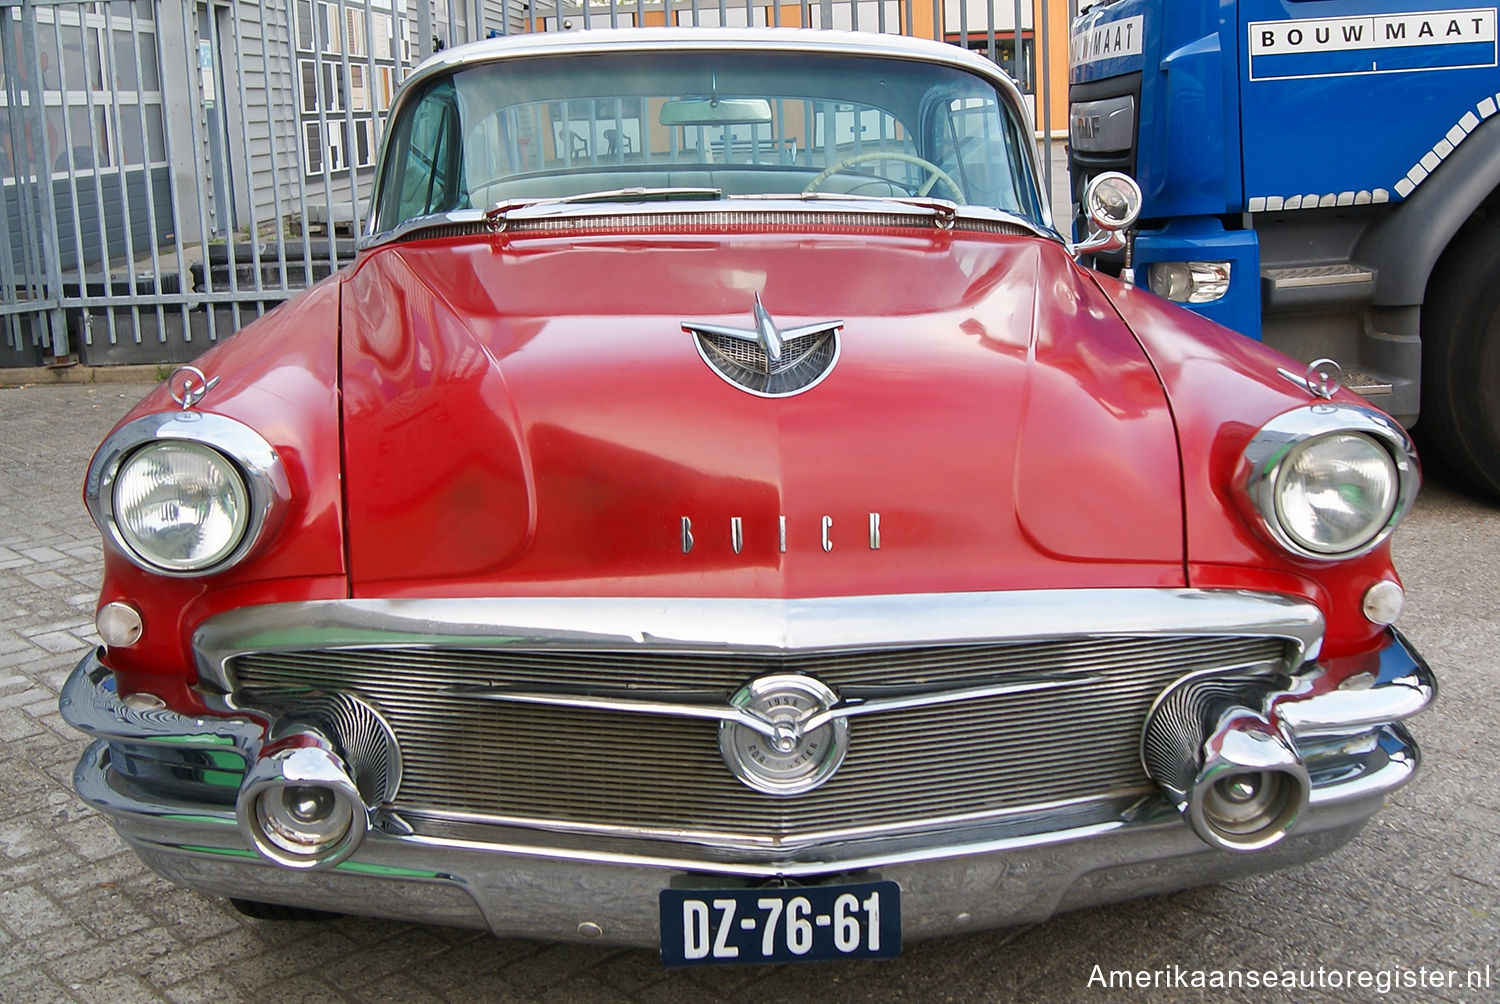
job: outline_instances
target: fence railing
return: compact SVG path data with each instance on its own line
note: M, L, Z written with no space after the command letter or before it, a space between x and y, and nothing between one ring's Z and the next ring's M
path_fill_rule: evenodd
M524 32L653 26L785 26L871 31L924 36L972 48L1004 67L1034 99L1038 129L1045 135L1063 127L1067 0L813 0L797 4L737 0L235 0L0 1L0 366L186 362L246 322L349 262L364 221L385 114L402 79L432 51L475 39Z

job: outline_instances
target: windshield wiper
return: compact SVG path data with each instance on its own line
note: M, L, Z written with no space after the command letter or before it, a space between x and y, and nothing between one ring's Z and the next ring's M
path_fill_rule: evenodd
M854 202L900 204L931 211L940 220L951 223L961 209L956 203L946 200L920 196L874 196L861 194L813 191L797 193L734 195L729 197L733 200L820 201Z
M495 203L483 215L490 226L503 228L509 213L524 209L546 209L559 206L619 203L718 200L723 198L722 189L707 187L633 187L582 193L570 196L527 199L506 200Z
M728 196L732 200L763 200L847 202L898 204L931 211L941 227L951 226L956 219L963 219L1011 223L1041 236L1057 239L1060 235L1030 219L1012 211L983 206L961 205L947 200L923 196L875 196L862 194L816 191L797 193L740 195Z
M569 196L506 200L495 203L485 213L485 218L493 223L512 211L523 209L582 204L681 201L710 199L717 200L723 197L722 189L705 187L634 187L588 192Z
M558 203L562 204L628 202L643 202L712 199L716 200L723 197L722 189L709 187L663 187L657 188L632 187L610 190L604 190L559 198L539 200L540 204Z

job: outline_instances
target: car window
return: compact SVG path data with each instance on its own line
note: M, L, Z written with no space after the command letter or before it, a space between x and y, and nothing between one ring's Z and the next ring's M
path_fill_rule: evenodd
M399 122L388 156L381 217L401 221L428 214L463 208L468 204L466 189L462 182L459 131L460 121L455 88L451 80L444 80L429 88L408 115Z
M842 186L841 192L863 186L873 194L911 194L927 177L915 158L920 153L912 134L890 112L861 103L779 99L766 103L771 116L763 122L661 124L668 107L696 99L645 98L532 102L499 109L468 127L464 139L465 173L473 209L508 195L571 194L581 185L563 177L571 174L586 184L664 181L670 175L687 181L687 169L803 168L808 170L739 175L724 169L722 176L738 182L732 194L769 194L807 183L822 167L848 159L867 179ZM674 168L674 172L653 176L651 169ZM555 178L550 186L538 178ZM507 184L529 179L532 184Z
M817 53L651 51L509 59L463 66L400 107L388 150L376 225L385 230L418 215L455 209L486 209L500 202L572 196L630 188L712 188L729 195L796 195L810 191L882 197L928 196L1040 218L1040 210L1025 145L1030 138L990 82L961 68L915 60Z
M938 104L934 131L938 163L955 176L974 201L994 206L1021 202L1027 169L1019 138L995 107L996 98L967 96L950 98Z

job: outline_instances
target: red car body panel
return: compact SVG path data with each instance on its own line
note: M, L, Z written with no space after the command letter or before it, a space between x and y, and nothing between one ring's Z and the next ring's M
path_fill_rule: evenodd
M1328 621L1323 651L1330 655L1342 655L1371 645L1384 629L1364 616L1360 602L1370 586L1383 579L1397 581L1387 543L1356 559L1332 562L1301 559L1289 554L1255 529L1235 492L1247 482L1241 455L1260 425L1223 420L1226 413L1261 416L1260 421L1309 403L1309 394L1277 371L1284 368L1299 375L1304 367L1268 348L1196 315L1173 307L1149 293L1099 277L1123 319L1143 342L1165 385L1176 420L1183 463L1189 579L1193 587L1272 590L1305 597L1322 608ZM1362 397L1340 390L1333 400L1364 405Z
M1385 546L1358 560L1322 564L1291 558L1255 530L1233 494L1241 452L1258 425L1222 422L1223 403L1264 418L1307 403L1306 393L1275 373L1283 357L1147 295L1077 269L1060 246L1030 237L873 230L808 237L752 232L569 238L462 238L387 245L204 355L198 365L221 382L201 407L256 427L284 458L294 497L279 532L233 570L201 578L166 578L139 569L107 543L101 604L124 598L141 608L148 627L140 643L108 654L123 688L147 690L194 706L191 634L202 619L238 606L309 599L529 595L808 596L1027 588L1182 586L1278 591L1310 599L1326 612L1328 654L1357 651L1380 634L1358 608L1372 582L1396 578ZM746 325L753 291L758 288L781 325L843 319L842 358L826 381L801 396L767 401L729 386L698 357L683 321ZM125 418L177 407L158 388ZM879 513L879 549L870 547L869 514ZM732 547L733 518L741 519L742 550ZM683 553L682 518L689 519L692 549Z
M343 512L338 397L338 278L331 278L284 304L200 357L195 365L218 382L197 410L233 417L258 431L278 451L286 470L291 497L278 529L242 562L222 573L180 578L146 572L121 554L106 535L104 546L104 580L99 605L122 599L141 610L145 628L137 645L109 649L107 659L123 692L147 690L180 707L202 707L197 695L186 688L195 680L190 637L198 624L216 613L250 604L347 597L343 542ZM163 385L146 396L119 424L147 414L178 408Z
M746 232L554 238L473 238L392 245L367 256L350 277L344 299L344 380L352 592L357 596L636 595L797 597L870 593L1184 584L1180 482L1172 420L1154 370L1101 294L1055 243L1033 238L873 229L810 235ZM757 290L780 325L843 319L842 358L825 381L799 396L769 400L732 388L700 359L683 321L746 326ZM869 513L880 514L880 548L870 548ZM736 554L730 539L733 518L742 520L743 548ZM682 518L691 520L692 549L683 551ZM781 516L787 518L786 552L778 545Z

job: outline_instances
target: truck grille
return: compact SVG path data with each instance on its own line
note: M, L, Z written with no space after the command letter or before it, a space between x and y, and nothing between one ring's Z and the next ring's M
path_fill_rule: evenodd
M714 835L776 844L837 832L897 829L943 819L1001 814L1047 803L1153 790L1138 758L1140 731L1156 696L1183 675L1208 670L1275 671L1287 653L1281 638L1193 637L1114 637L897 649L794 653L772 657L731 653L514 651L509 649L367 648L247 654L232 659L229 672L241 704L284 700L303 690L355 693L381 711L398 738L405 767L393 808L474 819ZM838 773L824 785L800 796L776 797L751 791L735 779L720 759L716 725L701 720L488 701L453 689L488 685L523 689L724 699L755 676L805 672L848 697L955 689L1041 674L1064 683L1057 688L870 715L851 721L849 753Z
M1141 104L1141 74L1137 72L1094 82L1070 85L1068 162L1072 189L1075 234L1081 236L1088 232L1087 222L1081 217L1082 194L1089 180L1104 172L1117 171L1138 179L1137 164L1138 113Z

